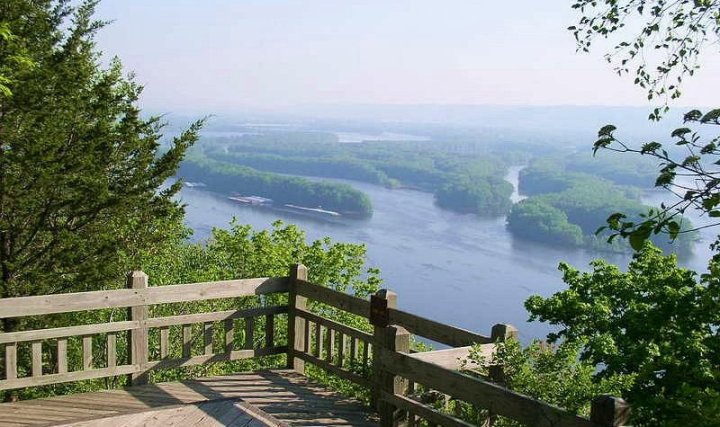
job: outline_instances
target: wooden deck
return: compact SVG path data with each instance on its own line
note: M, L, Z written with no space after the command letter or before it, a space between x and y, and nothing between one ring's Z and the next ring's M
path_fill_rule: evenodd
M151 384L122 389L0 404L0 426L124 426L184 426L191 425L210 426L225 425L255 427L264 426L378 426L377 418L356 400L345 398L311 382L305 377L289 370L272 370L178 382Z

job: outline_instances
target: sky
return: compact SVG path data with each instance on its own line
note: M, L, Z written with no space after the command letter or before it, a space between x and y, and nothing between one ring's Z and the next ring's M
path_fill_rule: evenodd
M588 54L576 53L573 35L565 29L577 20L568 0L517 0L510 2L467 0L103 0L98 7L98 18L114 21L98 35L98 45L106 58L117 56L145 87L142 103L146 109L177 112L262 110L277 111L304 105L387 104L578 105L647 106L645 92L633 86L631 77L619 78L603 58L602 46ZM704 68L686 84L680 105L699 106L715 105L720 93L715 79L720 73L717 51L703 60Z

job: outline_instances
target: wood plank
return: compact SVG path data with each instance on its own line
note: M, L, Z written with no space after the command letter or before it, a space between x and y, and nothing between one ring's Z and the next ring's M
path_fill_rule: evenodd
M217 322L229 319L233 319L253 317L286 313L288 312L288 306L270 306L268 307L262 307L237 310L233 310L182 315L153 318L148 319L145 323L145 327L152 328L178 325L210 322Z
M42 375L42 341L36 341L31 343L32 361L32 377L38 377Z
M183 325L182 330L182 335L183 349L182 354L184 358L188 358L192 356L192 325Z
M5 347L5 376L6 380L13 380L17 378L17 344L13 343L8 343ZM0 384L2 384L1 380Z
M391 394L383 391L381 394L381 398L396 407L402 410L407 411L424 419L434 424L446 427L474 427L474 425L443 413L433 408L403 396Z
M265 315L265 347L273 347L275 339L274 338L274 315ZM305 335L303 332L303 336Z
M107 367L113 367L117 365L117 337L114 332L106 334L106 345L107 363Z
M433 341L454 347L458 347L467 346L475 344L485 344L494 342L491 338L460 328L448 325L413 314L393 308L388 308L389 316L389 323L398 325L403 327L413 334L427 338Z
M539 401L504 388L498 385L455 371L448 370L434 364L415 359L409 355L378 348L383 369L441 392L486 409L492 409L494 413L537 427L600 427L589 420L569 413L559 408Z
M286 277L276 278L258 278L151 287L144 289L118 289L114 290L71 293L0 299L0 318L7 318L112 308L171 303L197 301L284 292L288 290L288 281Z
M41 377L30 377L0 380L0 390L5 390L68 382L130 374L138 371L138 367L131 365L121 365L121 366L63 373L42 375Z
M254 349L254 318L245 318L245 338L244 349L249 350Z
M224 345L225 343L224 352L227 353L231 353L234 349L234 342L235 330L234 326L235 322L233 318L229 318L224 320L224 328L225 332L224 337Z
M83 359L83 370L91 370L93 364L92 341L92 336L83 336L82 339L82 345L83 351L82 349Z
M57 363L58 367L57 372L59 374L64 374L68 372L67 344L67 339L63 338L57 339Z
M488 366L491 362L496 349L496 344L481 344L479 349L486 362L483 366L472 361L468 361L468 357L473 346L469 346L425 352L414 353L409 356L412 358L437 365L450 370L461 370L459 369L469 370L478 369L484 366Z
M321 359L322 357L323 348L324 326L321 325L316 323L315 335L316 345L316 352L315 356Z
M347 335L361 339L367 342L373 342L373 334L354 328L330 319L317 315L306 310L297 310L298 315L315 323L319 323Z
M350 295L302 280L297 280L297 292L298 294L345 311L367 318L369 317L370 309L370 302Z
M304 341L304 345L302 350L305 354L306 353L310 354L311 348L311 328L312 324L311 322L306 320L306 327L304 332L305 334Z
M338 332L339 335L338 340L339 347L337 353L338 357L337 362L337 366L342 368L344 364L345 354L345 350L347 343L347 335L343 334L342 332Z
M139 327L139 322L126 321L99 324L85 325L25 331L4 333L0 333L0 344L14 342L24 342L38 340L43 340L76 336L90 335L131 330Z
M150 361L144 365L144 369L152 369L156 370L183 367L225 361L238 360L284 353L288 350L286 346L277 346L270 348L265 348L249 350L235 350L230 353L213 353L196 356L171 359L165 359L157 361Z
M169 331L170 333L169 327L165 326L160 328L160 359L164 359L168 358L169 352Z
M213 327L214 323L210 322L205 322L203 325L204 349L204 355L213 355Z
M335 330L328 328L327 333L327 338L325 343L326 347L325 354L325 360L332 364L333 362L334 351L335 343Z
M363 387L371 387L371 384L369 380L350 371L345 370L334 365L325 360L323 360L311 355L303 353L298 353L297 357L301 358L307 362L311 363L343 379L350 381Z

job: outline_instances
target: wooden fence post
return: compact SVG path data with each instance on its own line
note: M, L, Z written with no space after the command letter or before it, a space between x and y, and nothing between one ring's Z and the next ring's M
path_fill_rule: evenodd
M625 400L608 395L602 395L595 398L592 402L590 419L597 424L607 427L618 427L627 425L630 417L630 406Z
M382 427L391 427L399 423L403 415L392 405L382 400L381 393L386 392L392 394L404 394L407 387L407 381L383 369L382 350L409 353L410 349L410 333L402 327L388 324L388 308L397 308L397 294L386 289L382 289L371 297L371 312L370 319L374 327L373 371L374 377L372 395L372 400L378 411Z
M289 307L288 312L288 335L287 358L287 367L301 374L305 374L305 361L295 356L296 352L305 350L305 330L307 326L307 320L297 318L297 309L305 310L307 307L307 298L298 295L297 290L297 285L299 280L307 281L308 275L307 267L301 264L295 264L290 267L289 278L290 280L288 302Z
M148 332L145 321L148 319L148 306L145 304L139 306L135 306L128 308L128 320L139 321L139 328L130 331L128 343L128 352L131 364L136 366L140 371L129 375L129 381L130 385L142 385L148 382L149 376L146 367L148 360ZM141 271L132 271L127 276L127 289L146 289L148 286L148 276Z
M504 342L509 339L517 339L518 335L518 329L511 325L507 324L496 324L492 327L491 334L491 339L493 343ZM489 366L489 374L492 381L502 385L505 383L505 378L503 366L495 364Z

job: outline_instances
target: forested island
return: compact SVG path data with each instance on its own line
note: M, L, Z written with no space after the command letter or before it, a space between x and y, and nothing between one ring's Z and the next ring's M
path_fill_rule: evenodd
M258 195L272 200L275 204L280 206L288 204L302 207L321 208L340 213L347 216L364 217L372 215L372 206L368 196L346 184L323 182L315 182L300 178L260 172L250 168L210 159L199 156L194 156L184 160L177 174L189 181L202 181L209 189L229 195Z
M599 227L604 224L609 216L616 212L624 212L636 221L640 221L640 215L646 213L650 207L643 204L640 199L642 192L640 187L621 185L628 182L635 184L645 182L649 179L640 167L626 162L611 163L607 161L589 165L579 160L579 156L575 155L565 158L537 159L519 173L519 191L529 197L514 205L508 217L508 228L514 234L520 237L552 244L589 247L597 249L622 252L630 249L625 240L616 240L609 244L606 233L595 234ZM690 251L696 237L695 233L681 233L672 243L666 235L657 235L652 238L653 244L666 250L682 253ZM612 180L577 171L579 165L586 165L588 171L594 171L593 166ZM682 222L682 230L690 230L693 224L685 217ZM620 171L633 171L624 175ZM570 169L566 165L575 166Z
M265 134L248 134L236 137L203 139L204 154L207 158L223 163L274 173L352 180L380 185L390 188L410 188L434 193L438 206L458 212L485 215L505 215L511 207L512 185L502 179L509 165L505 158L483 151L472 152L472 147L462 157L452 150L457 147L439 142L417 142L399 141L365 142L357 144L340 143L335 135L321 132L273 132Z

